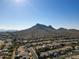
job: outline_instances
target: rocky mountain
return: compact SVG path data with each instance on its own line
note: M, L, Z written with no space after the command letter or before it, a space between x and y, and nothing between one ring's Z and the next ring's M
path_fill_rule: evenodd
M35 38L46 37L50 36L54 33L55 29L53 27L44 25L42 24L36 24L36 25L28 29L16 32L16 35L21 38Z
M53 37L59 37L72 38L79 38L79 30L73 29L68 29L62 28L56 29L51 26L52 25L47 26L42 24L36 24L36 25L28 29L15 32L15 35L19 38L25 38L26 39L31 38L29 39L33 38L31 39L36 38L45 38L48 37L46 38L50 37L48 38Z
M42 24L37 24L35 25L30 28L24 30L18 31L12 32L14 31L4 32L0 32L0 39L4 38L3 39L10 38L14 38L17 39L15 38L24 39L30 39L43 38L69 38L73 39L74 38L79 39L79 30L73 29L68 29L62 28L56 29L51 26L52 25L47 26Z

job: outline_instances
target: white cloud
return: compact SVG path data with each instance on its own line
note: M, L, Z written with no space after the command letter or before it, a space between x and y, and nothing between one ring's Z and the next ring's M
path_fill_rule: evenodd
M0 29L11 30L19 30L26 29L26 27L17 25L0 25Z

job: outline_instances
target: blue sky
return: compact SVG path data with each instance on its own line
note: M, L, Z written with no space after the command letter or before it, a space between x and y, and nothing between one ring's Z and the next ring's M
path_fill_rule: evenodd
M37 23L48 25L51 25L56 28L62 27L66 28L70 28L79 29L79 0L0 0L0 29L16 29L20 30L22 29L26 29L36 24Z

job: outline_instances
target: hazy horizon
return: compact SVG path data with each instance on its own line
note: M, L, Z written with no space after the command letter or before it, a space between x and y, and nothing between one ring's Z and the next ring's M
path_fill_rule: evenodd
M6 26L5 28L5 26L2 28L0 28L0 31L16 31L25 30L30 28L36 25L36 24L40 24L42 23L37 23L31 26L19 29L15 29L20 27L19 26L11 27L10 26L11 25ZM70 28L59 26L61 27L56 27L51 25L41 24L47 26L52 26L52 28L57 29L63 28L66 29L74 29L79 30L78 28ZM10 27L8 28L7 29L8 26ZM15 28L15 27L16 27L16 28Z
M61 27L69 29L78 29L79 31L79 0L0 0L0 29L13 30L20 30L29 28L33 26L38 23L43 24L49 26L47 25L52 25L52 27L56 28L56 29Z

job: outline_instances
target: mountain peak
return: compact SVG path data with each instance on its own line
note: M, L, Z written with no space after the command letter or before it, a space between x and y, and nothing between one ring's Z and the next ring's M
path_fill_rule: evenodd
M53 28L50 24L48 27L55 30L55 28Z
M47 27L46 25L41 24L37 23L34 27L40 28Z
M62 28L58 28L60 29L56 29L60 32L68 31L68 29Z
M47 26L42 24L41 24L37 23L36 26Z
M35 24L38 25L42 25L39 23Z
M47 29L54 29L51 25L47 26L42 24L37 23L34 27L42 28Z

